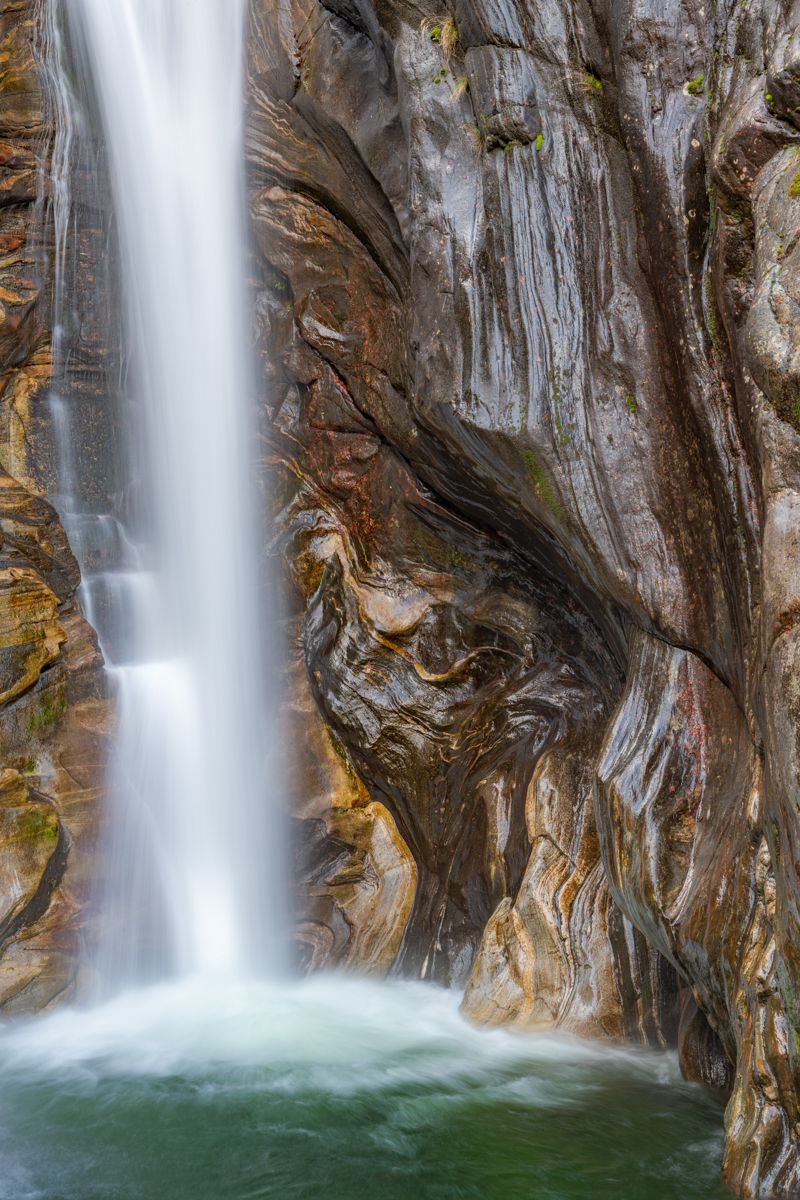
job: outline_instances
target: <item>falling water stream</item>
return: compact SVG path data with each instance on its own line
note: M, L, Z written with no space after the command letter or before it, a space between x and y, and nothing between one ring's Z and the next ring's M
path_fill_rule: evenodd
M279 951L277 810L281 776L270 739L268 676L260 635L252 382L247 343L242 177L242 53L244 0L69 0L71 32L92 77L107 143L121 248L135 414L130 461L140 483L134 561L122 574L131 628L110 668L117 684L120 725L110 783L110 809L101 975L117 984L173 974L216 972L236 977L273 968Z
M118 456L127 504L115 512L85 501L70 402L55 390L51 401L59 448L59 508L83 568L82 604L100 636L119 707L98 895L101 934L90 974L99 981L75 1008L0 1029L0 1200L317 1200L456 1200L683 1199L720 1196L721 1105L714 1096L681 1081L674 1056L584 1044L563 1037L475 1031L459 1017L457 995L417 983L384 983L330 976L295 982L285 976L280 762L270 731L276 728L275 674L256 566L265 534L258 526L252 372L248 356L242 189L242 52L246 0L46 0L58 121L52 194L56 227L56 355L75 320L63 265L76 147L91 117L76 93L91 95L106 143L119 239L126 326L124 444Z

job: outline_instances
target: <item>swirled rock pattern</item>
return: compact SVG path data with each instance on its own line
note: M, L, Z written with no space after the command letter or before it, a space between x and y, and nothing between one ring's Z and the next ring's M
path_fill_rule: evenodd
M263 365L265 446L279 513L273 552L286 562L287 692L300 956L310 969L334 963L463 984L470 1019L677 1046L686 1076L729 1090L725 1176L741 1196L796 1196L800 1190L800 569L800 16L786 0L442 0L250 0L247 169L253 230L254 330ZM51 380L53 122L35 53L44 9L30 0L0 0L0 978L0 1005L11 1012L47 1006L74 984L107 719L95 640L75 608L78 570L46 494L57 490ZM118 353L103 316L114 304L112 279L97 274L107 233L98 206L75 224L69 257L72 353L56 388L76 418L82 481L100 494L113 474L104 404Z
M354 794L391 818L396 862L410 855L416 884L384 890L374 920L398 939L391 969L467 984L464 1006L471 1018L678 1044L686 1075L729 1089L725 1177L740 1195L793 1196L800 1190L800 813L800 565L800 17L786 0L624 0L447 0L437 8L409 0L252 0L249 54L249 192L255 238L256 324L266 383L265 433L281 488L281 547L293 578L293 621L315 704ZM297 820L306 880L334 878L324 864L345 863L351 888L375 887L378 858L365 865L364 831L333 832L336 786ZM343 911L316 889L314 961L360 961L353 943L369 944L370 907L351 904L347 935L336 933Z

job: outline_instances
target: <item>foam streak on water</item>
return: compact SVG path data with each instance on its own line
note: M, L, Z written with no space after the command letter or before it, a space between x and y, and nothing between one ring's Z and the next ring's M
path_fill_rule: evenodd
M308 1080L329 1092L370 1091L396 1086L403 1078L414 1084L499 1078L504 1069L549 1063L556 1067L620 1065L632 1075L669 1085L680 1085L680 1073L674 1056L600 1044L559 1035L528 1036L502 1029L488 1030L472 1026L461 1017L457 992L415 981L385 983L346 975L321 974L292 983L222 982L211 992L203 976L128 991L97 1007L65 1009L45 1018L18 1023L6 1033L0 1030L0 1049L5 1071L19 1066L58 1074L92 1070L98 1075L164 1077L207 1073L215 1068L269 1068L275 1077L286 1071L304 1072Z
M118 689L121 723L111 777L100 974L117 985L197 972L240 976L272 969L279 955L280 852L276 846L275 793L280 793L280 770L270 752L264 679L271 675L259 636L254 437L246 317L242 188L242 75L244 0L71 0L67 8L73 44L91 79L106 138L119 232L128 316L135 442L129 457L138 487L138 540L119 571L88 581L85 603L90 610L102 603L124 611L124 637L102 642Z

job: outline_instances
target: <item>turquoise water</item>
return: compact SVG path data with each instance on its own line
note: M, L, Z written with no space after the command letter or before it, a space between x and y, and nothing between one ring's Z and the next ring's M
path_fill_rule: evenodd
M456 996L422 985L324 978L282 988L215 985L206 981L131 993L92 1013L74 1011L6 1028L0 1035L0 1194L3 1200L186 1200L467 1200L697 1200L728 1195L718 1182L722 1144L720 1099L681 1081L673 1056L600 1047L560 1037L473 1030L458 1017Z

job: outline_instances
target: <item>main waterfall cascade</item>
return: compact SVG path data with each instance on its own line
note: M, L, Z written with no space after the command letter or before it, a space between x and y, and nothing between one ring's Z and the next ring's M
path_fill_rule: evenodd
M224 972L228 977L270 973L283 963L280 829L281 774L270 689L272 657L261 631L255 420L247 330L243 208L242 87L244 0L69 0L64 30L52 16L51 40L65 34L101 117L111 176L126 301L129 436L124 524L116 514L81 512L62 403L55 399L63 510L80 560L87 545L105 563L101 571L84 570L84 608L97 630L118 697L119 727L110 771L97 975L105 989L175 976ZM85 121L63 76L58 93L68 123ZM72 133L60 135L62 166L68 172ZM57 304L69 301L57 286Z

